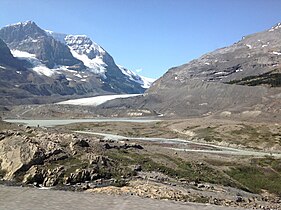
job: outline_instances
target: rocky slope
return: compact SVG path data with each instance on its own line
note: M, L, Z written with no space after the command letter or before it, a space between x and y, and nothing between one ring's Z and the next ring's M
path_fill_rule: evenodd
M46 101L58 101L61 96L79 97L79 95L95 95L115 93L142 93L151 84L143 78L137 75L133 77L127 73L129 70L122 69L116 65L112 57L101 47L85 35L72 35L58 34L50 31L46 31L37 26L34 22L28 21L7 26L0 29L0 38L5 42L0 42L1 46L1 56L0 65L6 65L5 68L16 68L23 80L18 81L16 79L12 85L16 87L15 92L27 91L23 96L24 101L14 95L5 94L5 98L6 102L0 104L43 103ZM9 71L2 71L2 79L4 84L8 77ZM27 73L23 75L22 70L25 69ZM5 85L0 83L1 87L5 89ZM46 96L48 96L48 100L45 100Z
M110 101L107 105L103 105L103 108L115 107L121 103L120 107L130 103L131 107L143 107L155 110L159 113L169 116L197 116L226 113L227 115L236 114L240 114L244 112L265 114L271 117L280 115L281 109L281 41L280 37L281 33L281 24L278 24L269 30L243 37L243 39L228 47L222 48L206 54L201 57L179 67L172 68L152 85L148 90L146 96L140 97L136 100L131 98L125 101Z
M128 169L116 168L117 162L102 155L104 148L96 138L87 138L72 134L67 133L47 132L43 130L38 130L27 128L19 128L18 131L9 129L1 131L0 136L0 170L0 175L4 181L12 181L18 183L32 184L35 182L43 186L51 186L81 183L87 181L93 181L100 179L108 179L119 176L128 174L133 170ZM114 180L108 180L112 185ZM126 148L131 148L128 144ZM132 149L136 146L132 145Z

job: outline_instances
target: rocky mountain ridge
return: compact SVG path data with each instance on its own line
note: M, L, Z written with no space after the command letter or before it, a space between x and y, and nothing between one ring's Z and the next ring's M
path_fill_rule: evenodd
M45 103L44 96L48 96L52 98L49 102L58 101L61 96L66 97L78 97L84 95L90 96L103 94L136 93L142 93L151 83L139 76L134 77L128 76L127 72L132 72L128 70L124 74L124 69L121 70L115 63L112 57L101 47L85 35L65 35L43 30L31 21L21 23L13 24L0 29L0 37L7 45L11 49L10 61L2 56L3 61L0 64L10 64L5 66L6 70L1 72L2 79L4 84L6 75L9 69L13 68L15 63L19 64L16 69L8 72L18 72L18 76L22 77L22 81L16 81L11 85L15 92L25 90L27 93L22 96L27 100L20 100L14 95L2 94L7 98L8 104L14 104L29 103L34 103L35 98L29 100L30 97L38 97L37 103ZM22 70L28 72L23 75Z

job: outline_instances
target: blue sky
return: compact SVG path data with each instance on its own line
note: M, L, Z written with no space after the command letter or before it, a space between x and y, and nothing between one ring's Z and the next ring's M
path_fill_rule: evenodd
M13 23L29 20L33 20L42 28L70 34L86 34L108 51L114 58L116 63L133 70L138 70L143 75L148 77L157 78L164 74L169 68L183 64L215 49L229 45L241 39L242 36L267 29L281 21L281 0L275 0L78 0L0 0L1 11L0 16L0 27Z

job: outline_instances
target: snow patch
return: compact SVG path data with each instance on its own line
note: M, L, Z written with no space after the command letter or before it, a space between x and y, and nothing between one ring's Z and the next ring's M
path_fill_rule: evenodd
M53 75L54 74L54 70L49 68L45 66L47 65L42 64L41 61L37 59L35 54L28 53L28 52L16 50L11 50L11 52L13 56L23 60L26 60L33 64L34 67L30 69L36 72L41 75L44 75L49 77Z
M156 79L149 78L142 76L141 76L130 70L123 67L124 66L119 65L118 66L122 73L126 76L132 81L134 81L138 83L144 88L146 89L150 87L155 80Z
M224 75L228 73L225 72L216 72L215 75Z
M36 58L36 56L37 55L33 54L23 51L15 50L11 50L12 55L15 57L20 58L25 58L23 59L28 58Z
M50 69L44 65L39 65L41 66L37 66L33 68L34 71L41 75L44 75L50 77L54 74L54 70L52 69Z
M269 30L267 31L272 32L276 30L276 29L280 29L281 27L281 23L278 23L278 24L274 26Z
M83 77L79 74L74 74L74 76L81 78Z
M26 26L26 25L34 23L33 21L27 21L23 22L20 22L8 25L6 25L6 27L13 26Z
M277 55L281 55L281 53L279 52L273 51L272 54Z
M252 49L252 46L248 44L245 45L250 49Z
M207 103L203 103L199 104L199 106L207 106L209 104Z
M69 48L73 56L83 62L85 66L89 68L89 70L96 74L104 75L106 71L107 64L104 61L104 56L107 54L105 50L100 46L85 35L66 35L64 39L66 44Z
M70 50L73 56L83 62L86 67L87 67L93 72L97 74L105 74L107 65L103 60L103 58L101 56L91 59L85 54L80 54L77 52L71 47L69 47Z
M77 99L64 101L57 103L58 104L66 104L73 105L90 106L97 106L102 104L108 101L119 98L126 98L138 96L143 95L141 94L123 94L119 95L106 95L93 97Z

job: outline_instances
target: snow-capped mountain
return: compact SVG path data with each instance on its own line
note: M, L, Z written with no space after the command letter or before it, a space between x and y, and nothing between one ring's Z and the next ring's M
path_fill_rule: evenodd
M47 33L58 41L68 46L73 56L78 59L81 60L88 69L89 70L97 74L103 75L104 77L107 65L104 60L105 55L106 56L107 52L100 46L85 35L69 35L60 33L56 33L52 31L48 30L45 30Z
M134 72L130 70L125 68L125 67L118 65L118 66L124 75L128 75L127 76L129 79L138 83L144 88L146 89L150 87L155 80L156 79L149 78L139 75Z
M58 33L49 30L45 30L46 32L57 40L67 45L70 49L74 57L82 61L87 68L88 66L88 70L100 75L105 76L106 68L109 65L106 63L115 63L111 57L101 46L94 42L88 37L85 35L70 35ZM127 69L120 65L117 65L121 71L128 79L141 85L145 89L149 88L151 84L155 81L155 79L144 77L128 69Z
M85 94L92 95L111 93L143 93L148 88L151 83L145 78L138 75L124 68L121 68L115 64L114 60L108 52L88 37L84 35L70 35L44 30L31 21L9 25L0 29L0 37L7 45L11 51L12 55L25 63L25 68L29 73L33 72L40 81L40 85L33 81L33 86L36 91L32 91L38 95L45 95L62 94L66 95ZM26 82L25 87L28 86L28 91L31 91L30 85ZM48 88L48 91L42 91L42 85L44 90Z

